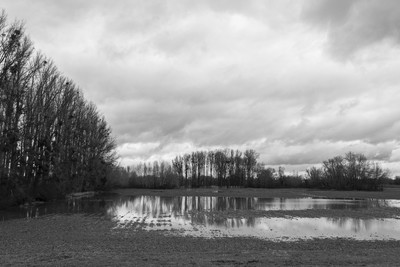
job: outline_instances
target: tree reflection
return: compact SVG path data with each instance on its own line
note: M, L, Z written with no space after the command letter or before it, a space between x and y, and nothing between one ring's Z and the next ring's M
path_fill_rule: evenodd
M370 231L371 227L373 224L371 220L365 220L357 218L328 218L327 220L337 225L339 228L346 229L350 230L355 233L361 232Z

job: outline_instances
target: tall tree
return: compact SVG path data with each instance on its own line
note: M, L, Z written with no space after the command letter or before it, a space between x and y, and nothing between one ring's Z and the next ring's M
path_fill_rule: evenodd
M180 184L183 184L183 176L184 162L184 158L181 156L176 156L174 160L172 161L172 165L174 170L178 175L180 180Z
M69 80L61 75L52 61L39 53L34 53L33 44L25 34L23 25L19 21L7 26L4 10L0 15L0 187L6 188L7 194L16 195L12 192L23 192L33 198L44 197L43 188L51 186L55 190L47 190L48 192L58 191L64 194L73 191L89 190L105 186L107 182L107 175L111 170L115 160L115 142L111 135L111 131L104 118L100 116L94 104L88 103L78 88Z
M246 170L247 182L248 186L251 186L255 168L257 163L257 158L258 160L259 155L255 150L249 149L244 152L244 159L243 159Z

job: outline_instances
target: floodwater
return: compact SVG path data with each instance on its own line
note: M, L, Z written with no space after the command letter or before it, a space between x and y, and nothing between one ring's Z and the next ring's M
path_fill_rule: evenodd
M172 234L213 238L222 236L233 237L237 236L248 237L253 237L276 240L292 240L316 238L351 238L359 240L382 240L393 239L400 240L400 219L366 219L344 218L335 219L331 218L310 218L290 217L278 218L256 217L252 216L252 211L285 210L330 209L365 209L379 207L400 207L400 200L327 199L309 198L288 199L284 198L244 198L222 197L173 197L137 196L117 203L108 209L108 213L116 224L115 228L155 230L167 230L166 232ZM235 211L245 211L246 217L232 217ZM231 215L226 217L226 211Z
M162 230L167 234L213 238L224 236L231 237L239 236L260 238L274 240L292 240L316 238L350 238L360 240L384 240L391 239L400 240L400 218L386 219L327 218L323 217L319 218L290 217L276 218L262 217L259 211L271 211L324 209L329 210L338 209L367 210L365 209L385 207L400 208L400 200L358 199L289 198L250 198L183 196L177 197L141 196L121 197L117 194L106 194L88 198L78 198L40 204L32 206L23 206L0 212L0 220L17 219L25 218L29 219L60 214L64 215L77 214L111 220L115 223L113 229L138 230Z

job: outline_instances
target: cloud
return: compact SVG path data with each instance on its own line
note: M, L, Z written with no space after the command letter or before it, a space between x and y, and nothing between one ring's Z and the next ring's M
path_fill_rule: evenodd
M19 1L3 0L10 18L17 17L26 21L28 31L38 48L53 59L62 72L78 83L87 98L94 101L111 126L118 142L118 151L124 164L145 160L165 159L190 150L230 147L240 149L255 148L266 163L276 165L290 164L300 166L319 163L328 158L354 150L365 153L373 159L395 162L397 155L400 109L396 100L400 97L398 86L400 82L400 58L397 47L398 41L399 9L396 1L311 1L237 1L217 0L189 2L185 1L80 1Z
M302 17L312 25L316 25L326 30L328 37L328 42L327 47L330 53L336 57L345 60L363 50L375 45L379 45L384 42L397 46L399 45L400 37L399 24L400 26L400 2L393 0L384 1L374 0L367 1L351 0L344 0L334 1L325 0L321 1L311 1L303 10Z
M307 144L307 146L294 144L290 144L279 141L270 141L266 139L260 139L246 142L240 145L233 145L228 148L242 151L249 149L254 149L261 154L259 160L272 167L283 166L289 171L304 171L311 166L319 166L324 161L337 156L344 156L347 152L361 153L365 155L368 159L384 163L384 166L398 166L399 154L397 150L393 151L393 147L397 145L395 141L376 144L372 144L367 142L357 141L338 142L320 141L316 140ZM172 161L177 155L181 155L195 151L207 151L227 148L223 146L200 146L191 142L174 143L132 143L121 145L118 149L121 159L121 165L136 164L144 161L151 162L156 160ZM392 169L397 173L398 167Z

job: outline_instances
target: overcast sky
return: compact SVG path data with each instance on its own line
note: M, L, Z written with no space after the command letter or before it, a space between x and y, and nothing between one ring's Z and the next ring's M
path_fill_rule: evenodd
M0 7L5 9L10 21L16 19L25 21L27 30L37 49L54 60L61 72L75 81L82 89L87 99L94 101L109 123L117 140L121 163L125 165L141 160L168 159L175 155L195 150L227 147L243 149L252 148L260 153L260 159L269 165L285 165L290 169L302 170L307 166L350 151L365 153L370 159L382 161L395 175L400 172L400 0L374 0L352 1L348 0L322 1L210 0L206 1L170 0L115 1L97 0L1 0Z

